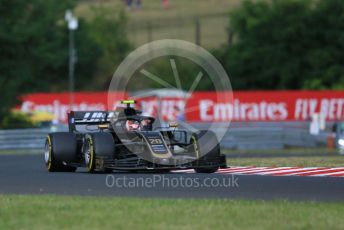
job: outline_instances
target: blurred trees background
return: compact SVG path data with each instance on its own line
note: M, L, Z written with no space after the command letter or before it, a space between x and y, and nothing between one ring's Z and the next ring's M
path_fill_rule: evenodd
M245 0L238 8L232 9L229 15L229 29L233 37L233 43L212 51L229 73L234 90L267 89L344 89L344 0L281 0L249 1ZM66 91L68 87L68 31L64 16L66 9L74 9L77 1L65 0L0 0L0 88L1 92L0 109L0 121L15 104L19 95L31 92L49 92ZM76 89L95 91L107 89L113 73L119 64L133 47L128 41L126 30L127 19L124 11L97 6L92 8L92 17L79 19L79 27L75 34L77 52L76 77ZM177 65L181 66L183 87L187 90L194 79L195 67L182 60L176 59ZM174 82L170 64L166 58L167 63L155 62L148 70L165 77L167 82ZM199 90L212 90L212 85L202 80ZM148 84L147 87L158 87L154 82L143 81L133 85L133 89L140 84Z
M60 0L33 0L29 1L23 0L0 0L0 45L1 49L0 56L0 89L1 93L0 108L0 120L18 100L18 96L30 92L39 92L66 91L68 87L68 30L64 17L66 9L74 9L76 1ZM119 17L109 19L104 16L106 9L100 8L96 10L94 20L88 21L79 18L79 27L75 35L77 54L76 72L75 81L77 90L106 90L115 68L129 50L130 46L126 38L125 29L125 16L118 11Z
M241 7L232 11L230 15L230 24L229 29L234 37L234 44L215 51L215 53L230 75L232 83L234 89L344 89L344 0L274 0L272 1L244 1Z
M128 40L126 32L126 17L123 11L114 12L110 9L102 7L93 7L93 19L87 23L92 27L89 30L90 37L99 47L101 54L91 65L96 68L95 73L90 76L93 77L93 82L84 81L81 89L84 89L92 91L101 90L107 90L113 75L117 67L123 60L132 48L132 47Z

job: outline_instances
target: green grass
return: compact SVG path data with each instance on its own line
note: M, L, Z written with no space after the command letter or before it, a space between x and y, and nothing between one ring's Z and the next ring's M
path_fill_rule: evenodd
M43 148L42 150L32 149L20 149L16 150L0 150L0 155L34 155L43 154Z
M261 166L280 167L284 166L305 167L344 167L344 156L323 156L319 157L315 156L315 157L310 156L310 157L266 157L232 158L227 159L228 165L237 166Z
M52 230L59 229L171 229L270 229L344 229L344 205L340 203L323 203L301 202L273 201L213 200L170 199L111 198L59 196L46 196L0 195L0 229L48 229Z
M148 22L152 27L152 34L153 40L172 38L181 39L195 42L195 17L199 18L201 27L201 45L207 48L216 48L227 41L227 34L226 30L229 21L228 16L228 11L240 5L240 0L170 0L170 8L166 10L162 9L160 1L154 0L143 0L143 6L142 10L125 9L121 1L115 0L108 0L106 1L86 1L79 4L75 12L81 17L88 19L92 18L92 11L89 6L104 6L109 9L113 9L114 14L120 9L124 9L128 17L128 32L129 40L136 46L144 44L148 42L148 30L147 32Z
M223 148L222 153L230 155L233 154L252 154L253 157L256 154L260 155L258 154L270 155L272 156L278 154L296 154L294 155L301 154L310 154L308 155L317 154L338 154L339 151L337 149L319 148L288 148L284 149L256 149L242 150L224 149Z

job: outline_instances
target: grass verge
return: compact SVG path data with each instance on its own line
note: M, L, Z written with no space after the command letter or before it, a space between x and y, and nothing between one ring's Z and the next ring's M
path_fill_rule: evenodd
M308 157L266 157L232 158L227 159L228 165L239 166L259 166L280 167L284 166L303 167L344 167L344 156L313 156Z
M253 156L254 158L254 154L259 155L263 154L264 155L269 155L274 156L272 155L287 154L285 155L291 154L295 155L300 154L300 155L325 154L337 154L340 152L336 149L330 149L322 147L323 148L295 148L275 149L253 149L243 150L245 149L240 150L226 149L222 149L222 153L230 155L233 154L237 155L238 154L249 154Z
M162 199L116 198L48 196L0 195L0 229L105 229L227 229L327 229L344 229L344 221L342 217L344 210L344 205L337 203L315 203L309 202L265 201L221 200Z
M3 155L37 155L42 154L43 156L43 148L42 150L32 149L33 150L29 149L20 149L16 150L0 150L0 156Z

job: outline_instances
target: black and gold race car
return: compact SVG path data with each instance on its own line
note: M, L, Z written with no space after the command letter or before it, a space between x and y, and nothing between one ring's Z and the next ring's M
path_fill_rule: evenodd
M45 144L45 163L49 172L74 172L78 167L82 167L86 168L88 172L100 171L105 172L110 172L113 170L128 171L132 170L141 171L148 171L167 172L171 170L182 169L193 169L198 173L211 173L215 172L220 168L226 168L226 159L224 155L220 154L220 146L215 134L211 131L206 131L190 132L186 130L180 130L177 123L173 122L166 127L154 127L155 118L148 116L143 116L141 112L130 106L136 102L132 100L121 101L126 106L115 111L73 111L68 114L68 118L69 132L48 133Z

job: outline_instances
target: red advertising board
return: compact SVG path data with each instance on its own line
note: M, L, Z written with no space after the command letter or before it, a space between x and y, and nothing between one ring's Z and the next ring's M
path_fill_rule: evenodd
M194 107L197 103L200 110L186 115L188 121L227 121L231 120L236 121L302 121L310 119L313 114L322 114L327 121L344 120L344 91L239 91L233 93L233 101L225 103L219 102L215 99L215 94L208 92L198 92L193 95L194 100L190 102Z
M42 111L51 113L55 115L56 119L63 122L67 122L67 112L70 111L70 93L35 93L22 96L21 101L20 110L23 112ZM83 92L79 93L74 93L74 102L72 106L72 110L78 111L97 110L101 111L110 109L111 104L108 105L108 92ZM126 99L126 94L120 93L112 93L111 97L113 100L114 105L120 102L120 100Z
M171 96L162 98L152 97L138 99L138 108L142 110L144 114L156 116L160 114L161 118L165 120L185 120L191 122L204 122L249 121L300 121L309 120L313 114L320 114L325 117L327 121L344 120L344 91L238 91L233 93L233 99L228 91L219 93L211 92L195 92L188 98L179 98ZM66 121L66 113L69 109L69 93L63 93L55 94L53 93L46 93L42 94L31 94L23 96L20 108L23 112L27 112L35 110L49 112L55 114L56 118L61 121ZM112 93L109 98L108 92L90 93L84 92L82 93L76 93L73 106L73 110L102 110L113 109L120 101L128 96L124 92ZM112 99L108 104L108 98Z

